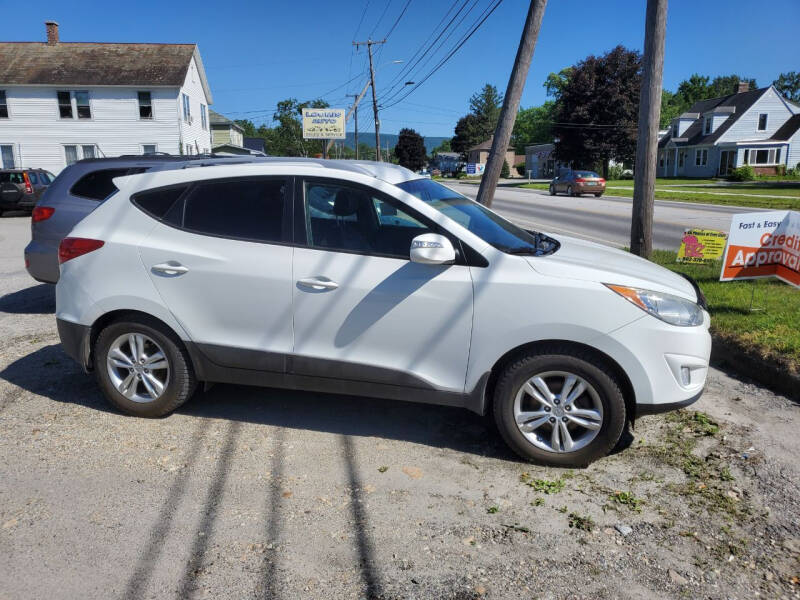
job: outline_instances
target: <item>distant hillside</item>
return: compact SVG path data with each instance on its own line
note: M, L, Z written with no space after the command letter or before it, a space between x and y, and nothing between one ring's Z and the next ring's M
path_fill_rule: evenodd
M429 155L431 150L437 147L445 140L451 138L447 137L424 137L426 151ZM388 134L380 133L381 147L385 149L388 141L389 148L392 149L397 144L398 134ZM374 130L372 131L359 131L359 143L368 145L374 149ZM346 135L345 145L350 148L355 148L354 137L354 132L347 132Z

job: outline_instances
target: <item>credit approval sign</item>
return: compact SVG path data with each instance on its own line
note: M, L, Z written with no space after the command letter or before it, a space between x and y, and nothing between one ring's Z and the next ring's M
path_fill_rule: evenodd
M303 139L345 139L346 136L345 131L345 109L329 108L316 109L310 108L303 108L302 115Z
M773 276L800 289L800 213L791 211L775 211L771 212L747 213L734 215L724 257L720 281L769 277Z

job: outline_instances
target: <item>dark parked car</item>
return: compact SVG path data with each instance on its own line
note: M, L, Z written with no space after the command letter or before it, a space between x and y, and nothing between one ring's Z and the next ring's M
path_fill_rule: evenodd
M37 201L53 180L54 176L47 171L40 169L1 169L0 174L0 215L9 211L31 211Z
M593 194L598 198L605 192L606 181L599 175L593 171L583 170L569 170L554 178L551 182L549 188L550 195L555 195L560 192L563 192L570 196L580 196L585 193Z
M111 158L84 159L65 168L55 179L33 208L32 217L32 239L24 251L26 269L34 279L47 283L57 283L59 276L58 247L61 241L84 216L91 212L104 200L116 190L112 179L121 176L149 171L178 169L218 164L248 163L266 159L247 155L222 157L213 155L176 156L170 155L132 155Z

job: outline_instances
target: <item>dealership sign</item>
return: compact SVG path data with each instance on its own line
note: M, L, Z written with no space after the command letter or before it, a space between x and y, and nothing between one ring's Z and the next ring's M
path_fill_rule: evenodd
M322 109L304 108L302 114L303 139L345 139L345 109L326 108Z
M791 211L777 211L739 214L733 217L720 280L748 279L770 277L774 276L796 287L800 287L800 213Z

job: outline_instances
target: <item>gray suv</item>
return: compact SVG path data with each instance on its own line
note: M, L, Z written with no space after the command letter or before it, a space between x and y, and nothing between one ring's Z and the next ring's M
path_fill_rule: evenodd
M58 248L61 241L72 229L79 222L116 190L112 180L116 177L152 171L179 169L224 164L248 163L266 159L247 155L235 156L203 155L185 156L162 155L132 155L112 158L84 159L66 167L55 179L37 201L32 213L32 238L24 252L26 269L33 278L43 283L56 283L59 278Z
M0 217L4 212L17 211L31 211L37 201L53 180L54 176L47 171L40 169L0 169Z

